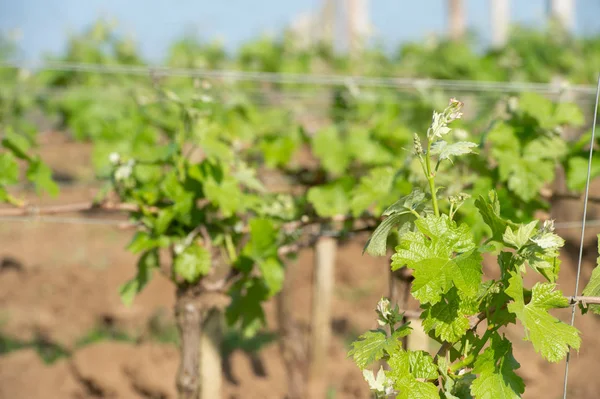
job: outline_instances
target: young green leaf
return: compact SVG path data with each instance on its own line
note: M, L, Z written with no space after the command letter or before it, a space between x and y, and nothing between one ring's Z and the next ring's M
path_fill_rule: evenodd
M15 158L12 154L7 152L2 152L4 153L0 153L0 185L7 185L14 184L18 182L19 175L19 171L18 164Z
M202 276L206 275L210 271L211 265L211 256L208 250L196 243L193 243L182 251L180 254L176 254L173 267L175 273L183 278L188 282L192 283L197 281Z
M350 163L351 160L342 137L336 128L331 127L320 131L315 135L312 141L312 148L315 155L321 162L325 170L333 174L338 175L342 175Z
M597 259L597 266L593 269L591 278L586 286L583 291L583 296L600 296L600 256ZM589 305L589 308L596 314L600 314L600 305ZM600 254L600 234L598 237L598 251ZM585 303L583 309L586 310Z
M538 283L534 285L529 303L525 304L522 276L514 271L509 280L509 285L505 292L515 301L508 305L508 310L516 315L525 328L527 339L531 341L536 351L551 362L558 362L565 357L570 348L579 349L581 340L577 329L562 322L548 313L549 309L569 307L569 301L563 297L560 291L555 290L556 285L552 283Z
M152 277L152 269L159 267L158 251L147 251L138 259L136 276L121 286L119 290L120 296L123 303L128 306L132 304L135 297L146 285Z
M414 269L414 280L412 290L413 296L422 303L434 304L440 301L442 296L455 286L463 296L472 297L476 295L481 282L482 270L481 262L482 258L475 246L472 236L467 226L463 224L459 227L445 215L438 217L431 215L414 221L418 231L406 233L401 239L395 253L392 257L392 270L405 266Z
M273 296L280 291L283 284L284 276L284 267L281 261L276 258L267 258L267 259L258 261L258 267L260 270L267 286L268 286L269 290L269 296Z
M408 231L412 228L416 216L413 212L420 214L431 212L425 203L425 193L418 189L416 189L408 195L401 198L383 212L383 216L388 216L374 231L364 247L364 251L374 256L385 256L387 249L387 238L392 229L399 227L402 234Z
M394 382L394 387L400 394L395 398L408 399L439 399L439 393L437 387L430 381L437 380L439 374L431 356L427 353L423 351L398 351L390 357L388 362L391 369L387 374L390 379Z
M529 243L529 240L534 236L538 222L534 221L530 223L525 225L523 224L519 225L515 232L510 226L506 226L506 230L503 235L503 239L506 244L511 245L518 250Z
M368 331L352 343L352 348L348 354L353 357L356 364L363 369L374 362L401 350L401 338L410 334L411 328L407 325L403 325L390 336L382 329Z
M456 288L452 288L444 297L441 301L435 304L430 307L426 307L422 315L423 322L422 323L426 332L434 330L435 336L444 341L454 343L460 340L470 327L469 316L478 313L477 303L473 300L463 299L460 297Z
M4 137L2 140L2 145L7 149L12 152L13 155L19 158L24 160L31 161L32 159L28 152L30 150L31 146L29 142L25 136L19 135L10 130L4 132Z
M445 140L441 140L434 143L431 148L431 154L439 154L439 160L451 160L451 156L458 156L473 153L475 148L478 146L476 143L468 142L460 142L449 144Z
M471 393L475 399L519 399L524 391L524 385L523 381L515 372L520 366L512 354L512 345L509 341L494 334L490 346L476 359L473 371L478 377L472 382L471 389Z
M478 209L484 221L490 228L492 232L492 238L494 241L501 242L503 241L503 236L508 226L514 229L517 225L509 220L503 219L500 215L500 205L497 193L493 190L488 193L488 198L481 195L475 200L475 205Z
M307 195L307 199L314 207L318 215L322 217L330 217L345 214L350 210L350 202L349 195L352 189L354 182L351 177L345 177L321 186L316 186L309 189Z
M38 158L34 158L30 163L26 173L29 180L35 184L37 192L45 191L52 196L56 196L59 192L59 188L52 178L52 172L50 168Z

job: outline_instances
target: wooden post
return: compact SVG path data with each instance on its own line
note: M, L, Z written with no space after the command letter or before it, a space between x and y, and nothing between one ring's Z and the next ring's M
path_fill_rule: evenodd
M335 261L337 242L335 238L323 236L319 238L315 246L315 265L312 304L310 346L310 364L309 368L310 388L310 398L325 398L327 386L326 382L327 362L331 333L331 308L335 275Z
M222 366L221 345L223 337L223 315L221 311L215 307L208 311L204 321L200 337L200 399L217 399L222 397Z
M464 5L464 0L448 0L448 23L449 35L451 40L459 40L463 39L466 31L466 11Z
M492 34L491 35L491 46L494 48L501 48L505 46L508 38L510 19L510 0L490 0L490 21Z
M567 31L572 32L575 26L575 5L574 0L550 0L549 7L550 16L558 20L561 24Z

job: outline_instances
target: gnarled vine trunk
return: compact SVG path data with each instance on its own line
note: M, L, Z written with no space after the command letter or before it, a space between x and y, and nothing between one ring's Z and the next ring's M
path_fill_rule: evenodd
M292 312L293 302L292 291L294 284L294 276L293 272L296 266L295 262L290 262L287 268L282 290L277 297L277 315L279 327L279 347L280 351L286 371L287 378L288 392L287 399L306 399L307 371L307 362L308 358L307 354L305 341L294 319Z
M180 349L181 357L176 382L179 399L212 399L221 397L222 383L222 359L220 349L222 334L222 309L227 300L223 294L198 292L197 287L179 287L176 305L176 321L180 333L181 345Z

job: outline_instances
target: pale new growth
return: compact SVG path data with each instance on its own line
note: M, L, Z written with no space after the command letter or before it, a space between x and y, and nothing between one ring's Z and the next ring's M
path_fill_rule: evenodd
M392 384L393 384L393 381L385 375L385 372L381 366L376 376L373 371L367 369L363 370L363 376L369 385L370 389L380 395L390 396L395 394Z

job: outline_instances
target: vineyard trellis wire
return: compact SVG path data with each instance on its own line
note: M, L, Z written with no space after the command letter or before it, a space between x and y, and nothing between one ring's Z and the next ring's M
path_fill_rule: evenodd
M537 92L535 93L559 94L565 91L592 95L595 91L594 86L584 85L572 85L561 83L500 82L488 81L452 80L413 78L375 77L340 75L328 75L258 72L227 70L204 70L185 68L162 67L109 64L102 64L59 62L45 61L47 62L0 62L0 68L27 69L35 69L69 72L81 72L105 74L119 74L158 77L162 76L208 78L236 81L246 81L281 84L343 85L370 87L405 88L441 88L458 91Z
M583 259L583 250L586 227L587 211L591 176L592 172L592 163L594 152L594 146L597 122L598 108L600 97L600 74L599 72L596 91L596 95L593 121L592 128L592 133L590 139L590 144L587 175L586 180L584 202L582 216L581 235L578 259L576 277L574 291L574 297L578 295L579 291L579 284L581 275L581 271ZM567 399L570 357L571 351L569 350L566 357L564 382L563 391L563 399ZM576 310L575 304L572 305L570 324L572 327L574 326Z

